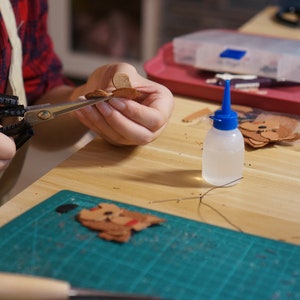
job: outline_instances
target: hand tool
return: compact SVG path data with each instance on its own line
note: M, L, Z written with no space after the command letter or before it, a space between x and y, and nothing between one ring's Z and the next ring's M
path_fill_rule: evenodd
M122 293L118 293L86 289L72 288L68 282L55 279L18 274L8 273L0 273L0 300L65 300L72 299L81 300L85 299L104 300L158 300L162 298L153 296Z
M18 117L21 119L17 122L12 124L0 126L0 133L3 133L14 138L17 150L29 139L34 135L33 128L36 124L50 120L62 115L78 109L111 99L111 96L98 98L87 100L86 99L56 104L46 104L30 106L26 107L18 104L18 97L4 94L0 94L0 120L3 121L10 117Z

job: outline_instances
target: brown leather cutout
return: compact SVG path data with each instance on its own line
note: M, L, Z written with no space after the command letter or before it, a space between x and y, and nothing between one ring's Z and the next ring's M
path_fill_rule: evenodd
M165 222L165 220L149 214L145 214L137 212L119 208L117 205L108 203L101 203L96 207L89 210L85 209L81 210L77 217L78 221L84 226L96 231L100 232L97 236L106 240L120 242L125 242L129 241L133 231L140 231L145 229L153 225L158 224Z
M116 89L125 88L132 88L132 86L129 78L127 74L123 73L116 73L113 77L112 81L114 86Z
M114 86L116 89L111 92L112 93L106 92L107 91L101 89L97 89L93 91L86 94L85 97L87 99L93 99L101 97L107 97L111 96L112 97L129 99L137 101L138 100L142 99L145 95L145 94L132 87L129 78L126 74L122 73L116 73L112 79Z

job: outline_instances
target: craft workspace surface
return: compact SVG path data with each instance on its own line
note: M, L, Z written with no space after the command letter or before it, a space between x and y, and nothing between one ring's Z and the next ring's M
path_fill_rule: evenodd
M205 196L198 212L199 196L212 188L203 179L201 174L202 162L202 143L207 132L211 126L207 115L192 122L187 123L182 121L187 115L202 109L213 111L220 106L206 102L175 97L175 108L169 124L159 138L150 144L140 147L115 147L97 138L1 207L0 212L0 226L23 212L61 190L68 189L97 196L185 217L233 229L233 224L245 232L275 239L282 240L296 244L300 244L299 230L300 226L300 141L290 144L276 144L255 150L247 147L245 154L245 162L242 181L235 186L213 190ZM184 197L194 197L190 200L161 202L161 200L186 198Z
M246 146L243 179L237 184L230 187L214 189L203 180L201 172L203 139L211 127L208 115L219 107L219 103L175 95L175 108L169 123L159 138L147 145L140 147L115 147L97 138L67 159L9 201L0 207L0 227L1 271L23 272L69 280L72 285L146 293L177 299L191 299L201 292L204 299L294 299L300 299L299 264L300 230L300 142L288 143L276 143L257 149ZM151 210L153 214L166 218L167 222L138 233L127 243L121 244L104 241L98 238L96 233L80 225L74 218L79 209L96 205L102 199L111 199L119 205L144 212ZM58 206L69 201L78 203L78 208L65 214L59 214L54 210ZM191 122L183 121L199 110L205 113Z
M0 249L1 253L0 268L2 272L22 273L68 280L73 286L111 291L134 293L159 296L164 299L241 299L241 294L243 299L299 299L300 291L299 269L300 265L300 247L290 244L257 237L183 218L138 207L66 190L58 193L0 229ZM134 234L131 240L124 244L105 241L97 237L96 232L83 227L75 218L82 208L93 208L100 202L113 203L133 211L148 213L164 218L166 222ZM65 213L59 213L55 210L63 204L76 204L78 207Z

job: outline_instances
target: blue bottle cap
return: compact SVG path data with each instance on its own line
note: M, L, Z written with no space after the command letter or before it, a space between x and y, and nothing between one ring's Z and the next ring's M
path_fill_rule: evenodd
M237 128L238 126L238 116L236 112L232 110L231 111L231 106L230 85L230 80L225 80L225 87L223 99L222 103L222 107L221 109L216 111L214 115L215 116L211 116L211 119L213 119L213 127L217 129L226 131L227 130L233 130Z

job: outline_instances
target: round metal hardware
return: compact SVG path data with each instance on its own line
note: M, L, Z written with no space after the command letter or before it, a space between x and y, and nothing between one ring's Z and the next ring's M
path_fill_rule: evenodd
M45 110L41 111L40 111L37 116L38 116L39 119L43 120L47 120L51 117L51 113L49 111Z

